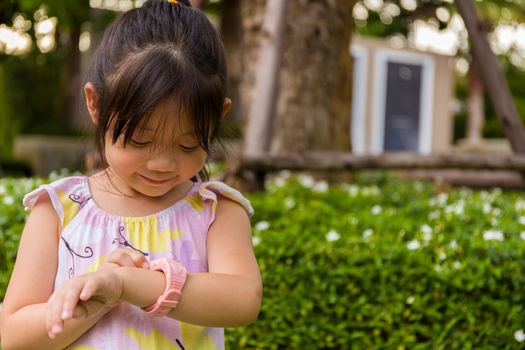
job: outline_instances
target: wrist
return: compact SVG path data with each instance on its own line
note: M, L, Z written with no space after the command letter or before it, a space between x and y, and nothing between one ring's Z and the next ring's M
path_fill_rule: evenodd
M135 267L123 267L112 269L122 283L122 292L119 299L122 302L126 302L141 307L145 307L154 303L165 288L166 283L166 279L164 275L161 271L151 271L147 269Z
M126 289L127 282L133 273L133 268L120 266L120 267L104 270L113 275L114 275L114 279L117 286L117 298L116 302L119 303L127 300L127 296Z
M142 309L147 313L154 316L166 316L172 309L176 308L180 300L182 292L187 276L187 270L181 263L172 259L164 258L160 258L150 262L149 270L160 271L165 275L165 287L163 293L162 292L154 303Z

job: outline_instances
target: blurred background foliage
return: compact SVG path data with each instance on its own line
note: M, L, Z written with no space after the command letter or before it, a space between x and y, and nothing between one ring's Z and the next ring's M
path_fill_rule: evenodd
M15 134L79 135L86 124L86 118L82 111L81 84L84 70L90 56L90 51L96 44L107 24L121 12L141 4L143 0L103 0L77 1L55 0L5 0L0 2L0 159L10 158ZM443 33L453 26L456 12L452 0L358 0L354 8L355 34L378 37L386 37L410 42L414 37L414 28L423 22ZM478 11L494 33L502 26L515 27L525 22L525 4L518 0L476 0ZM520 115L525 121L525 87L522 82L525 77L525 44L521 43L522 47L510 46L498 52ZM467 112L468 84L465 68L457 75L455 88L456 100L454 109L455 117L454 140L464 137ZM502 129L491 105L490 100L486 95L486 121L483 132L485 137L503 137ZM468 41L463 30L457 49L450 54L466 67L470 59ZM226 0L207 1L205 9L210 15L216 18L223 16L221 10ZM235 135L240 136L239 129L234 127ZM4 37L10 37L12 42L6 41Z

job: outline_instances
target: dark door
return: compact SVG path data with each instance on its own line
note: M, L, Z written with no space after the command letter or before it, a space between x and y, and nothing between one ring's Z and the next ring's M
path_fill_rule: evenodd
M421 89L422 66L418 65L391 62L387 62L387 69L386 96L384 134L384 141L383 148L385 152L392 151L418 151L419 147L420 119Z

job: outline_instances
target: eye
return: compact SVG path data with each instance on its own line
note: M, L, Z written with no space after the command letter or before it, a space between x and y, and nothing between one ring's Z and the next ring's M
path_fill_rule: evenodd
M133 145L139 147L146 147L152 143L152 142L149 141L143 142L131 139L130 142Z
M188 146L180 145L181 150L183 150L185 152L191 152L197 150L199 148L198 144L197 146Z

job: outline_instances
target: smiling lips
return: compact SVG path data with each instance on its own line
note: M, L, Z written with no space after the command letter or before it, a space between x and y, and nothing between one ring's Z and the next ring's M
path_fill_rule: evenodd
M171 179L171 178L163 180L158 180L152 179L143 175L141 175L139 174L141 178L142 178L147 182L151 184L158 185L160 185L168 183Z

